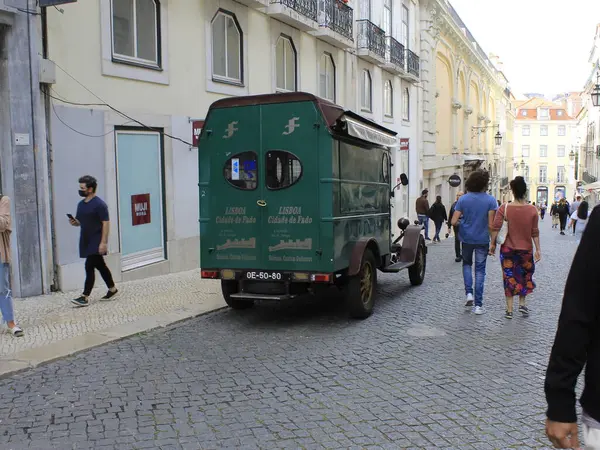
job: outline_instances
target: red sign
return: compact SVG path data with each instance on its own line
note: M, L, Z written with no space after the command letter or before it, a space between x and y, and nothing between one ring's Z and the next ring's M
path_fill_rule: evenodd
M197 121L192 121L192 143L194 147L197 147L201 131L204 125L204 120L195 120Z
M145 194L140 194L132 195L131 198L132 222L132 226L147 224L151 223L150 195L149 192Z
M404 151L408 151L409 149L409 139L407 138L401 138L400 141L400 150Z

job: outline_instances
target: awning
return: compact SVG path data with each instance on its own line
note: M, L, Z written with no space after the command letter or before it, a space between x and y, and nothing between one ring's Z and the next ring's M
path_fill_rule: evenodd
M345 122L347 126L347 131L350 136L369 142L388 147L399 146L399 140L395 135L389 134L374 127L358 121L351 118L345 115L340 119Z
M473 154L464 154L464 161L467 162L475 162L479 161L483 162L485 160L483 157Z
M600 190L600 181L598 181L585 185L584 185L580 187L584 190Z

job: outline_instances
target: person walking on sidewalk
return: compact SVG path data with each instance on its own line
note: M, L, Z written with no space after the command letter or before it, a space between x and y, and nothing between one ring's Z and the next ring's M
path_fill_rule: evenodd
M571 222L570 226L572 226L574 230L574 234L579 245L581 237L586 227L590 213L589 209L589 205L587 201L581 201L577 209L571 216Z
M543 202L540 207L540 217L543 222L545 216L547 207L545 202Z
M470 175L465 184L467 191L457 202L451 223L454 227L460 222L459 233L462 244L463 274L466 296L466 302L465 307L471 307L476 315L484 314L483 301L483 295L486 270L486 264L489 251L490 236L497 204L495 198L487 193L489 181L489 172L480 170L476 170ZM473 260L475 260L475 289L473 289Z
M416 203L416 211L419 223L419 225L424 225L425 235L425 240L430 240L428 233L429 228L428 225L429 220L428 215L430 207L427 199L428 195L428 190L426 189L422 191L421 197L417 198Z
M434 223L435 227L435 234L433 240L435 242L441 242L439 234L442 228L444 222L447 222L448 218L445 206L442 204L442 200L441 196L437 196L436 200L429 210L428 215Z
M453 226L454 237L455 257L455 261L458 262L462 261L461 246L459 236L459 232L460 220L457 225ZM449 215L448 226L450 229L451 225L451 220L454 214L456 205L461 196L464 194L462 191L459 191L456 196L456 200L451 206Z
M84 307L89 305L89 298L95 283L95 270L97 269L106 284L108 291L102 300L108 300L114 297L118 291L113 280L111 273L105 262L104 257L107 253L107 247L110 225L108 208L105 202L96 195L97 181L94 177L87 175L79 178L79 195L85 198L78 204L76 217L69 216L70 224L81 228L79 247L80 257L85 259L85 269L86 275L83 294L71 302L77 306Z
M578 377L586 365L583 392L580 399L582 409L583 435L586 449L600 449L600 332L600 278L597 273L597 259L600 254L600 206L593 208L588 225L582 235L581 244L576 251L566 283L557 330L548 365L545 380L545 393L548 406L547 410L546 433L555 448L579 448L576 408L576 386Z
M20 337L24 336L23 330L15 323L14 308L10 280L11 249L10 240L12 229L11 206L9 197L0 194L0 311L3 321L6 322L9 332L16 337Z
M558 214L559 218L560 228L560 234L565 236L565 229L567 224L567 220L569 216L569 206L565 199L561 198L557 206L556 210Z
M504 290L506 301L506 309L505 316L508 320L513 318L513 304L514 296L519 296L519 311L523 316L528 316L530 311L526 303L526 297L533 292L536 286L533 277L535 270L535 263L540 260L541 256L538 222L538 216L536 208L526 203L525 198L527 191L527 186L523 177L518 176L509 183L515 200L510 207L506 204L500 207L496 213L491 236L490 255L494 255L496 248L496 238L504 223L507 223L507 232L504 242L500 247L500 260L503 273ZM535 245L535 253L534 255L532 240Z
M554 201L550 209L550 213L552 220L552 228L554 229L558 227L559 225L559 219L558 210L557 212L558 205L556 201Z

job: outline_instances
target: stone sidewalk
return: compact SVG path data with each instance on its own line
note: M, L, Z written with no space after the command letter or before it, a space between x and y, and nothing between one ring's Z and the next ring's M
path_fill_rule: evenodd
M119 284L119 295L112 301L105 302L97 301L105 292L104 286L94 290L90 307L76 308L69 300L78 296L79 292L60 293L24 299L15 299L15 314L18 322L25 332L25 338L15 338L7 332L0 333L0 377L72 354L102 344L156 328L161 327L225 307L218 281L201 280L199 270L184 272Z

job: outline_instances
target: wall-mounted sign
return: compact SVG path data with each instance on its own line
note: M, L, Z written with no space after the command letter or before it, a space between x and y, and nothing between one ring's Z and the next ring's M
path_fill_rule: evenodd
M409 149L409 139L407 138L401 138L400 141L400 150L403 151L408 151Z
M201 131L204 125L204 120L194 120L196 121L192 121L192 143L194 147L197 147Z
M132 226L147 224L151 223L150 195L149 192L145 194L140 194L132 195L131 198Z
M461 180L462 181L460 176L456 174L454 174L449 177L448 182L449 183L451 187L457 187L461 184Z
M42 7L48 7L65 4L70 3L74 3L78 1L76 0L39 0L39 6Z

